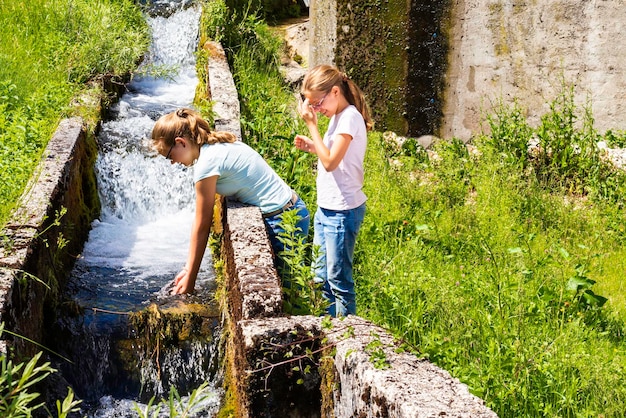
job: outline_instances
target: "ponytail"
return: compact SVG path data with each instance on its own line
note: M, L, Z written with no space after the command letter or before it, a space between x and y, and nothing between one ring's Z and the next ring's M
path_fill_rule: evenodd
M349 104L354 105L361 114L366 124L367 130L373 130L374 122L371 116L369 108L362 90L345 73L340 71L335 67L328 65L319 65L314 67L308 72L303 81L301 91L329 91L335 86L339 87Z
M152 140L155 145L159 145L170 146L174 144L176 137L186 138L199 145L221 143L231 143L237 140L235 135L226 131L211 131L209 124L197 111L187 108L180 108L175 111L161 117L156 123L152 131Z

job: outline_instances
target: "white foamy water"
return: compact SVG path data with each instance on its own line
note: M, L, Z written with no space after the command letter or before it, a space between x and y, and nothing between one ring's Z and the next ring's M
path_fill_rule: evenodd
M82 254L75 266L70 281L75 292L74 300L85 309L81 331L93 333L94 358L92 362L97 363L102 375L89 382L84 391L100 393L85 406L84 417L103 418L136 416L136 408L146 411L147 405L132 399L120 399L99 391L100 381L104 382L110 362L109 355L114 343L102 338L103 334L118 332L125 324L120 314L139 310L155 299L172 297L163 291L186 262L195 201L191 169L171 163L151 149L150 137L155 121L161 116L178 108L191 106L198 81L195 72L195 58L201 9L199 5L191 7L175 6L176 0L167 2L157 1L176 11L167 17L147 17L153 36L151 48L125 93L117 104L110 109L112 119L103 123L98 139L99 152L95 166L102 213L94 222ZM169 380L160 381L158 373L146 366L141 367L142 381L157 393L167 393L170 382L207 381L215 371L205 367L214 349L205 342L195 342L187 351L163 348L168 353L160 365L170 376ZM221 389L211 386L207 391L208 397L195 407L198 412L190 415L196 417L211 417L219 407ZM208 250L195 286L197 290L213 287L214 276ZM153 77L145 75L154 66L167 66L167 77ZM158 417L172 416L164 406ZM186 404L187 396L181 399Z
M167 18L159 17L148 18L153 34L152 46L139 70L156 65L170 68L166 78L135 77L120 101L111 110L115 118L104 123L98 139L100 151L96 164L99 192L102 206L101 215L94 223L82 255L75 269L80 282L87 290L82 298L87 307L98 308L105 305L108 309L127 308L147 302L159 290L170 282L186 261L194 207L194 193L191 170L178 165L173 165L151 149L149 138L156 119L164 114L192 103L198 81L195 74L195 57L200 11L200 6L178 10ZM213 275L206 256L201 276ZM198 286L203 282L199 276Z

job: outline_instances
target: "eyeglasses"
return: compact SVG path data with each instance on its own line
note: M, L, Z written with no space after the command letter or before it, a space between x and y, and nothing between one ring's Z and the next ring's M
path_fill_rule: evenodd
M328 95L330 93L326 93L323 97L317 104L313 104L309 103L309 106L315 110L319 109L322 105L323 102ZM303 102L307 99L306 98L303 94L300 94L301 99Z
M170 159L170 155L173 149L176 145L176 141L175 140L173 144L170 148L168 152L165 157L165 158L169 160Z
M314 110L318 110L322 105L322 104L329 93L326 93L320 101L316 104L312 104L310 105Z

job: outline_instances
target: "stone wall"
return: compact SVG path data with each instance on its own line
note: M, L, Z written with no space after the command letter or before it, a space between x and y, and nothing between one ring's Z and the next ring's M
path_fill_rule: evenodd
M367 94L375 115L379 130L392 130L399 134L417 136L430 134L446 138L456 137L466 141L480 131L483 117L500 98L506 103L516 100L527 112L531 124L537 123L565 82L575 86L575 102L581 107L590 102L597 130L626 129L624 96L626 92L626 73L623 62L626 50L626 32L622 30L626 9L621 0L558 0L509 2L502 0L418 0L413 2L373 0L362 2L316 0L311 5L311 34L316 33L318 24L331 27L325 16L336 14L336 37L310 38L311 49L316 48L316 56L332 55L332 61L349 73ZM322 62L317 59L310 59L311 66Z
M0 321L4 323L6 329L37 342L42 342L44 320L50 320L60 290L65 286L69 272L87 237L91 222L98 215L100 206L97 193L94 166L97 150L94 136L85 130L81 119L75 118L61 121L55 133L49 142L41 160L14 213L2 232L5 241L0 249ZM7 350L7 339L20 355L31 356L42 349L24 339L14 339L3 333L2 349Z

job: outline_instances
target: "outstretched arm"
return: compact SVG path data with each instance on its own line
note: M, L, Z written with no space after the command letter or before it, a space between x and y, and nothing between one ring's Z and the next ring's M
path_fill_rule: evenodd
M208 239L212 224L216 191L217 175L198 181L195 186L196 192L196 205L195 216L192 228L187 262L182 271L175 276L173 294L188 293L194 290L196 280L205 251L207 247Z

